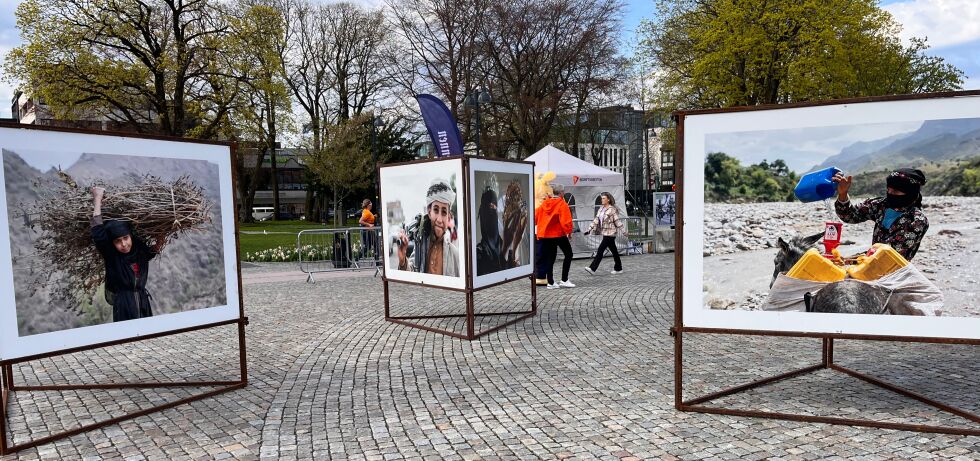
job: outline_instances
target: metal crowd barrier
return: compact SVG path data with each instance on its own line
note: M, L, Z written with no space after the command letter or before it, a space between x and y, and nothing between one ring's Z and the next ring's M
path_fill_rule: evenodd
M300 231L297 236L297 248L299 266L301 271L308 274L307 282L315 282L314 274L339 271L352 271L368 269L374 269L376 277L381 271L382 264L381 243L381 229L377 226L373 228L312 229Z
M645 235L645 231L648 227L645 222L646 218L640 217L628 217L624 219L629 236L616 235L616 244L618 252L623 255L645 254L643 242L650 239L650 236ZM579 219L572 222L574 231L571 238L573 256L577 258L584 257L593 257L602 239L602 235L585 234L594 219Z

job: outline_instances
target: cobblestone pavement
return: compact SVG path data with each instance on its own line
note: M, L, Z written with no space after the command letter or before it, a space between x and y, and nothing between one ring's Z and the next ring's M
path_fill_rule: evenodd
M980 459L980 438L676 412L673 408L673 353L671 340L673 255L646 255L625 258L626 275L589 277L576 261L572 278L578 288L539 291L539 315L474 342L467 342L383 321L381 282L368 272L305 283L302 277L278 276L296 266L251 265L245 269L249 387L25 451L5 459L259 459L768 459ZM224 327L33 362L15 369L17 383L64 383L152 380L234 379L238 365L235 328ZM980 349L967 346L838 341L837 361L974 412L980 412ZM822 371L719 401L727 406L925 423L972 424L834 372ZM685 385L690 397L819 361L820 340L690 335L685 343ZM15 393L10 428L18 442L198 392L203 389L131 390ZM461 312L463 295L392 284L393 315ZM476 293L477 312L517 310L530 304L529 281ZM462 330L462 322L434 319L431 324ZM479 327L490 327L501 319L481 316Z

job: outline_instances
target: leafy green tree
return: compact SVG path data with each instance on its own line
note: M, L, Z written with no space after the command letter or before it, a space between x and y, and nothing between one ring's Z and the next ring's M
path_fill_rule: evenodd
M790 201L796 199L793 192L798 178L795 173L789 171L783 160L778 159L770 163L764 160L758 164L745 167L736 159L720 152L708 154L705 163L705 197L708 202L727 201L748 201L757 202Z
M312 141L312 135L304 139L304 161L319 183L332 190L335 225L342 226L344 219L343 200L354 191L366 189L371 183L374 173L374 166L371 162L370 127L374 117L362 114L334 124L325 126L319 136L321 148L315 148Z
M258 170L264 162L266 152L270 157L272 190L273 194L273 219L278 219L279 197L276 151L282 131L287 131L291 124L291 101L283 70L281 50L285 47L285 18L271 3L258 0L239 0L229 18L230 32L225 41L225 54L228 58L228 66L243 84L241 96L232 109L232 119L240 136L249 141L258 141L261 145L251 174L241 179L247 179L247 193L243 194L245 211L250 210L258 182ZM245 220L251 219L251 213L241 213Z
M654 98L656 104L665 107L725 107L901 93L913 93L960 89L964 73L940 58L927 56L925 40L915 40L906 48L897 36L900 27L887 12L879 8L876 0L843 0L830 2L819 0L658 0L658 19L644 23L639 51L659 72L661 90Z
M709 153L705 163L705 189L706 195L717 200L726 200L731 198L735 189L740 182L740 176L742 168L738 160L723 153Z
M68 119L97 116L141 130L181 136L192 130L197 137L214 138L236 92L228 86L227 69L214 68L221 52L220 41L228 31L221 5L214 0L25 0L16 10L17 24L26 43L11 50L4 63L8 82L24 86L50 106L56 117Z

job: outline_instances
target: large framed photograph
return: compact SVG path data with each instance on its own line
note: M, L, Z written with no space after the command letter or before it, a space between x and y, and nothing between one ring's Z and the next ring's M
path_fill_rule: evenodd
M466 289L465 257L466 219L463 207L463 159L453 159L388 166L379 169L382 207L382 232L385 244L385 274L388 279L458 289Z
M533 271L533 254L531 250L534 237L533 163L498 161L486 159L469 159L470 189L469 198L473 219L473 236L471 244L473 287L477 288L530 275Z
M969 94L952 97L914 98L752 110L715 110L680 114L683 174L682 209L682 327L731 331L815 333L869 337L980 340L980 306L974 268L980 266L980 112L980 96Z
M0 185L0 360L14 359L233 320L241 316L230 145L0 126L0 149L3 164Z

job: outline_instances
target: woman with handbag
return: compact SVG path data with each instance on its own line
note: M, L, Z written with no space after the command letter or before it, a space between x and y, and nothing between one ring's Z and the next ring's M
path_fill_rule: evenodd
M586 234L602 235L602 239L597 249L592 263L584 270L591 275L595 275L607 248L611 250L614 261L614 268L610 274L617 275L623 272L622 264L615 240L618 233L622 233L623 236L628 236L628 231L619 216L619 211L615 204L614 198L607 192L600 193L601 205L595 217Z

